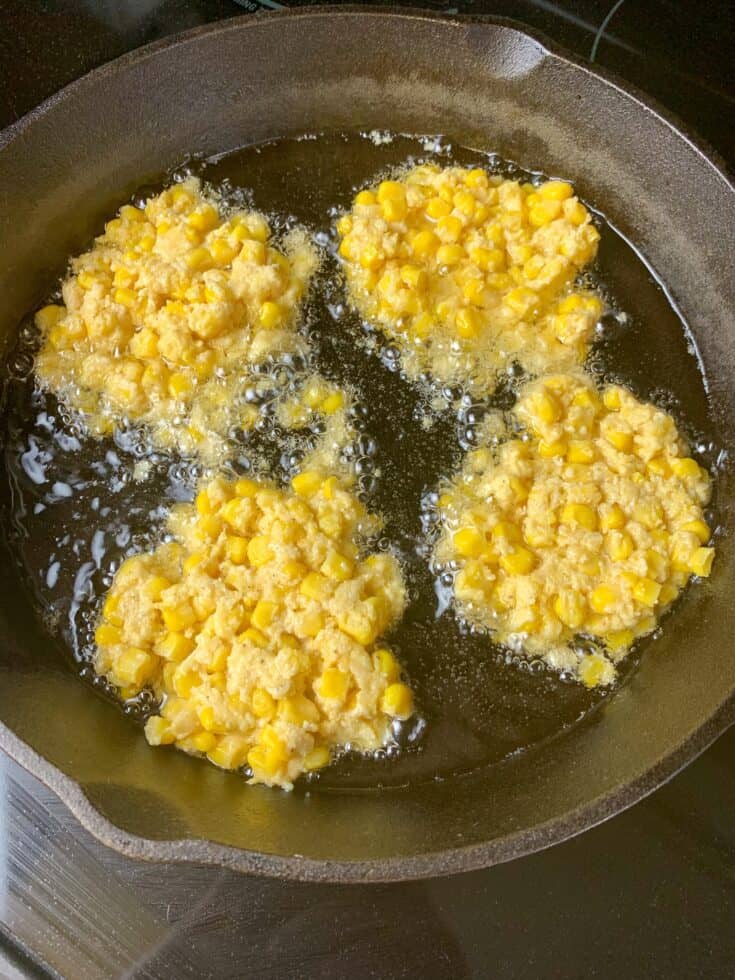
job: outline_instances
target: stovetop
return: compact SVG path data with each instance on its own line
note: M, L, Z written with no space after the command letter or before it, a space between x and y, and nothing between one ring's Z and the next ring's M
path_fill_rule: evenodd
M361 886L301 885L241 877L225 870L132 862L105 848L84 831L54 795L10 760L0 757L0 977L129 978L401 978L639 978L725 978L735 976L735 728L676 778L631 810L552 850L481 872L417 883ZM676 3L663 0L509 0L416 4L434 10L513 17L575 52L617 73L682 117L732 165L735 161L735 86L731 72L735 50L735 19L732 2ZM7 125L66 83L94 67L148 41L216 19L286 5L270 0L53 0L0 0L0 126Z

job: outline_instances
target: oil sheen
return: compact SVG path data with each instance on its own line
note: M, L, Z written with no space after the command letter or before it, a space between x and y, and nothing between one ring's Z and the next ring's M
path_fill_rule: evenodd
M398 555L407 579L410 601L401 623L386 640L404 665L416 696L418 716L395 730L395 744L369 758L346 753L336 764L302 782L295 791L406 785L501 762L578 724L592 724L596 711L618 688L589 690L457 623L446 584L432 576L429 563L435 529L435 486L459 466L463 453L477 443L479 426L510 408L525 377L520 369L504 373L491 399L474 401L463 392L401 377L400 352L349 308L336 251L335 219L349 208L355 192L403 166L425 162L485 167L512 178L533 176L515 165L439 138L352 133L310 135L246 148L185 167L237 203L247 203L267 214L278 229L303 224L324 254L305 308L302 328L313 350L309 360L293 356L265 363L243 392L243 399L258 406L260 415L253 432L230 432L227 473L265 472L286 481L320 437L319 423L295 435L278 425L277 403L315 370L354 393L354 438L342 451L354 468L364 502L386 519L381 544ZM191 499L204 472L200 462L157 450L135 426L100 441L85 434L84 426L51 396L36 389L31 368L38 338L29 315L9 356L2 425L5 462L2 491L9 543L39 616L68 653L68 662L100 696L112 699L112 693L91 668L94 626L102 598L123 558L161 542L168 508L176 501ZM621 383L670 411L703 466L716 470L719 450L712 439L706 386L691 336L665 292L635 250L596 212L601 238L597 260L585 275L587 284L601 291L607 304L587 366L598 380ZM154 705L145 694L123 708L138 725ZM653 634L623 663L621 685L657 635ZM171 180L169 173L158 186L142 187L136 201ZM573 181L574 174L547 174Z

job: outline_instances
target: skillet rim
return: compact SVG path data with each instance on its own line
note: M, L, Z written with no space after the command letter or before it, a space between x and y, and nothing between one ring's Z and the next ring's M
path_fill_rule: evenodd
M334 883L380 883L414 880L486 868L550 847L597 825L637 803L675 775L735 723L735 687L703 723L636 778L582 804L559 817L486 842L405 857L342 861L307 858L300 855L282 856L247 850L200 838L157 840L130 834L105 817L87 797L80 783L41 756L0 720L0 749L56 794L88 832L104 844L130 858L159 862L213 865L245 873L291 881ZM446 14L414 8L366 5L314 6L233 16L159 39L103 64L63 87L0 133L0 152L60 103L111 74L122 72L169 48L185 44L207 34L221 34L280 19L371 17L377 15L390 18L507 29L532 40L547 55L601 80L650 115L658 118L697 153L730 193L735 194L735 184L724 158L675 114L647 94L606 69L574 55L539 32L509 18L474 14Z

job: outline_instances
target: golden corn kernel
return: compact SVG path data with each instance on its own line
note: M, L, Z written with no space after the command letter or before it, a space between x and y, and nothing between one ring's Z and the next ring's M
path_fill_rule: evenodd
M317 746L305 755L303 762L304 768L307 772L316 770L324 767L328 765L330 761L330 754L329 749L325 746Z
M112 646L123 642L123 636L121 631L118 627L111 624L102 622L96 629L95 634L95 642L100 646Z
M294 695L282 699L278 706L278 715L289 723L300 726L307 724L318 724L320 716L319 710L315 703L304 695Z
M462 234L464 225L461 219L451 214L441 217L437 222L437 230L440 238L444 241L451 244L458 242Z
M347 234L352 230L353 224L352 218L348 215L343 215L337 220L336 225L337 230L340 235L343 236Z
M602 515L600 521L600 526L603 531L622 529L625 525L626 521L626 517L624 512L618 504L612 504Z
M659 583L652 579L647 577L642 577L632 586L632 593L637 602L643 605L651 607L655 605L659 598L661 587Z
M518 526L512 522L504 520L496 523L493 527L491 533L493 541L505 540L511 542L519 542L522 538L522 534Z
M270 718L276 713L277 704L275 700L268 691L261 687L254 689L251 698L251 706L254 714L259 718Z
M273 554L268 537L261 535L257 535L248 542L247 549L247 555L250 562L256 568L262 567L273 559Z
M615 605L618 600L616 592L608 586L604 585L600 585L593 590L589 599L590 605L594 612L604 614Z
M630 557L635 549L634 542L630 535L625 532L613 531L607 534L605 538L605 548L613 561L623 561Z
M426 212L432 219L437 220L450 214L452 209L451 204L440 197L434 197L429 200L426 205Z
M564 523L577 524L589 531L595 531L597 528L597 514L595 510L585 504L571 503L564 506L561 511L560 520Z
M579 665L579 676L585 686L589 688L593 688L603 683L609 682L612 678L612 670L605 658L598 654L590 654L583 658Z
M679 595L679 590L676 585L669 583L665 583L661 586L661 590L659 596L659 603L663 606L669 605Z
M563 201L569 198L573 195L573 189L571 185L565 182L556 180L551 180L540 185L536 192L539 197L559 201Z
M355 249L353 241L349 235L344 237L340 243L338 251L340 256L347 261L353 260L355 256Z
M458 336L464 339L474 338L480 334L482 327L482 321L480 316L474 309L462 308L457 313L455 321L455 325Z
M314 611L307 611L302 614L299 620L299 631L305 636L313 638L317 636L324 628L326 624L326 617L320 610Z
M235 484L235 492L237 496L245 498L253 498L261 488L257 482L253 480L245 478L239 478Z
M538 446L538 453L543 458L552 458L565 456L567 451L567 443L563 440L557 440L549 442L545 440L540 440Z
M182 399L190 395L193 389L193 384L191 379L186 375L179 373L175 373L170 376L168 383L168 390L171 397L178 399Z
M294 491L301 496L306 497L311 497L320 490L322 483L322 476L318 473L314 471L305 471L294 476L291 481L291 485Z
M305 597L318 601L323 601L327 599L331 593L332 589L328 579L323 575L318 572L310 572L304 578L300 585L299 590Z
M133 272L129 269L123 266L119 266L115 271L113 277L113 285L118 286L129 286L134 278Z
M401 282L415 290L419 291L424 288L426 280L426 272L414 264L406 264L401 267L400 272Z
M381 209L384 219L388 222L400 222L406 217L408 209L405 199L390 199L384 200L381 204Z
M260 744L266 751L266 769L272 773L278 770L288 758L288 751L282 739L271 725L267 725L261 730L260 737ZM247 758L250 759L250 753Z
M259 600L256 605L251 615L251 621L254 626L261 630L266 630L271 624L276 613L277 607L275 603L264 600Z
M268 644L267 638L261 631L254 627L249 627L239 635L238 640L243 643L248 643L260 649L265 649Z
M553 606L554 611L563 624L572 629L578 629L582 624L584 620L586 612L584 598L577 593L570 591L566 591L559 594L554 601Z
M188 574L192 571L206 559L206 556L204 552L198 552L190 555L185 559L182 565L183 571Z
M267 258L267 251L265 246L262 242L255 240L247 240L243 242L239 255L239 259L243 262L259 266L265 265Z
M94 275L90 271L84 270L77 275L77 281L78 285L85 289L89 289L93 288L97 281Z
M681 530L684 531L695 534L703 545L711 538L711 530L704 520L698 519L686 523L681 526Z
M146 720L144 728L145 737L150 745L154 746L172 744L177 739L169 721L159 716L151 716Z
M35 322L38 328L43 332L47 332L57 325L67 312L64 306L50 304L44 307L35 314Z
M188 210L193 204L193 197L188 188L180 186L175 186L168 192L173 206L180 210Z
M485 537L477 528L471 527L467 527L459 530L453 535L453 543L458 553L464 557L477 557L484 551L487 543Z
M230 264L234 259L238 253L238 249L223 238L219 238L209 243L209 250L212 258L216 264L221 266Z
M689 560L689 568L693 574L702 577L708 577L711 571L715 550L710 547L699 547L694 550Z
M574 201L568 201L564 202L564 212L566 217L575 225L581 225L585 223L589 217L589 213L582 203L576 200Z
M671 469L675 475L682 479L698 479L703 477L703 471L694 459L686 457L682 458L676 457L670 460L670 465Z
M215 514L209 514L199 518L196 525L197 536L205 540L213 540L218 537L222 529L222 522L219 516Z
M489 181L487 172L480 168L473 168L466 174L465 181L467 186L475 188L487 188Z
M635 638L633 631L628 629L611 632L605 635L605 643L609 650L616 653L631 646Z
M332 415L344 407L345 399L344 394L339 391L335 391L326 397L322 402L320 406L320 411L326 415Z
M115 290L113 296L114 301L119 304L128 307L130 307L134 305L136 301L136 294L134 290L126 287L120 287Z
M171 581L163 575L155 575L147 581L144 587L145 594L154 601L160 599L162 592L171 586Z
M323 673L317 686L318 692L322 698L333 700L344 700L350 685L350 676L337 668L327 668Z
M190 639L181 633L172 631L167 633L157 647L157 651L161 657L174 663L180 663L191 653L194 648L194 641Z
M440 266L453 266L462 261L465 256L465 252L459 244L445 244L438 247L436 255L436 260Z
M611 411L619 411L621 406L621 388L614 386L612 386L605 389L603 393L603 402L606 408Z
M381 704L384 712L390 716L403 720L408 719L414 712L413 695L410 688L401 682L397 682L389 685L384 692Z
M645 552L646 565L650 576L655 579L663 580L668 576L669 564L667 557L659 551L652 549L647 549Z
M405 201L405 190L401 183L396 181L386 180L380 183L377 189L377 201L381 204L389 200L394 201Z
M465 281L462 287L462 293L467 302L474 306L481 307L485 300L485 293L484 284L482 280L478 278L470 278Z
M506 266L506 254L501 248L490 249L483 246L479 246L471 251L470 256L473 263L479 267L482 271L497 272L503 270Z
M413 254L419 257L426 257L435 253L439 245L439 240L435 234L429 230L423 230L414 235L410 240L410 243Z
M633 437L632 433L625 431L608 429L605 433L605 438L614 448L622 452L628 453L632 451L633 447Z
M500 563L503 568L508 574L517 575L527 575L535 568L536 560L534 554L524 547L518 547L513 551L500 557Z
M217 739L216 735L209 731L204 731L191 736L192 747L198 752L206 754L215 748L217 744Z
M102 613L104 618L112 625L118 627L122 625L122 618L119 614L120 596L113 593L109 593L104 601Z
M454 586L455 595L461 599L466 598L471 600L475 592L479 590L487 594L492 590L494 579L493 574L488 567L481 562L471 558L456 575Z
M454 196L453 202L456 209L460 211L467 218L474 218L477 205L475 197L473 194L467 191L458 191Z
M361 603L355 608L337 615L337 623L341 631L345 633L364 646L371 644L377 637L380 630L380 624L367 612L366 607L368 601Z
M593 391L587 388L579 388L572 397L572 405L579 407L593 409L596 413L600 407L600 400L597 394ZM562 306L568 300L576 297L568 297L563 301Z
M347 557L336 551L332 550L323 563L320 570L326 577L339 581L345 581L352 576L354 569L354 563Z
M187 218L187 224L199 231L204 232L212 230L219 222L218 212L212 205L206 205L196 211L193 211Z
M207 248L200 246L192 249L187 255L185 260L188 267L193 270L204 270L210 268L213 263L213 259L211 254Z
M539 198L529 207L528 216L529 223L535 227L540 227L551 222L560 216L562 209L559 201L549 198Z
M373 657L380 672L385 676L389 683L398 680L400 673L400 668L392 653L386 649L382 648L374 652Z
M182 631L193 625L196 621L196 616L194 610L189 602L184 602L172 607L163 607L162 614L165 625L169 631L178 632Z
M200 709L198 713L199 722L204 730L208 732L216 731L217 725L217 721L215 711L212 706L207 706Z
M648 529L655 529L662 522L664 515L663 509L660 503L656 500L650 499L646 500L644 499L634 506L633 513L633 519Z
M207 753L209 760L221 768L230 770L242 767L248 759L248 744L244 737L234 734L220 736L215 747Z
M228 534L225 543L225 553L233 565L246 565L248 558L248 543L247 538L242 538L235 534Z
M593 443L588 440L571 440L567 450L567 459L570 463L581 464L589 464L595 461L596 455L596 451Z
M225 552L229 561L236 565L242 565L247 563L248 557L248 542L245 538L235 535L226 535Z
M646 463L648 471L656 475L666 477L670 472L670 468L666 460L663 457L659 456L651 459Z
M267 750L261 746L255 746L248 751L247 756L247 762L254 773L263 773L268 776L275 776L279 767L277 760L271 760Z
M114 674L121 683L139 689L152 677L157 667L158 662L157 658L144 650L136 647L127 647L116 660L114 666Z
M282 319L282 311L278 304L272 301L267 301L261 305L258 315L259 322L261 326L267 329L273 329L281 323Z

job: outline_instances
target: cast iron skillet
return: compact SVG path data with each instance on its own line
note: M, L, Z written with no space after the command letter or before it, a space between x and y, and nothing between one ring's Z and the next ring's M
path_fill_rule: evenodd
M149 175L157 175L192 153L210 154L288 134L355 127L442 133L544 171L572 176L582 196L594 202L640 248L693 328L709 383L719 442L731 455L735 446L735 287L730 270L735 244L735 192L722 172L693 141L638 96L506 22L360 9L310 9L222 22L137 51L69 86L0 137L1 334L7 343L22 315L44 297L70 254L80 251L98 226ZM24 596L7 553L1 569L0 747L50 785L98 838L133 857L213 863L283 878L342 881L407 879L485 867L555 843L595 824L642 798L697 755L735 719L735 660L733 656L735 561L732 472L725 466L717 492L723 528L713 578L689 596L630 682L588 723L513 760L464 776L391 791L290 794L243 787L241 781L173 752L150 751L137 729L112 706L92 696L54 650Z

